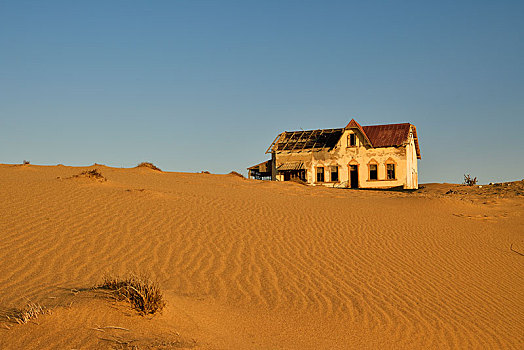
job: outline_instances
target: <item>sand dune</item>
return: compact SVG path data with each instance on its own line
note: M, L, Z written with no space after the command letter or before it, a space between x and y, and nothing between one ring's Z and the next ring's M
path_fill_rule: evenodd
M247 180L231 175L171 173L142 168L122 169L99 166L85 167L0 165L0 312L23 306L27 298L49 307L53 313L39 317L36 324L16 325L0 318L0 348L131 348L131 344L144 348L259 349L288 349L479 348L520 349L524 347L524 257L514 251L524 252L524 198L517 188L514 192L471 188L435 184L413 193L314 188L296 184ZM105 273L144 272L159 282L166 295L168 306L160 316L143 317L126 307L84 292L70 292L97 284ZM72 175L97 168L108 181ZM93 330L105 326L120 326L130 331L111 329ZM445 194L450 187L458 190L452 195Z

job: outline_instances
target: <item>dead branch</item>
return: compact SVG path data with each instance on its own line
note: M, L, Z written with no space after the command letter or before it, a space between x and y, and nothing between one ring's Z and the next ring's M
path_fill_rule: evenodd
M97 327L100 329L116 329L121 330L130 331L129 329L121 327L115 326L105 326L103 327Z

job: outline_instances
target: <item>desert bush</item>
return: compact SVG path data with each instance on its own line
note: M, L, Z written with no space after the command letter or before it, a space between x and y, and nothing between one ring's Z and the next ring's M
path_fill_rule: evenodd
M126 300L138 311L143 314L153 314L162 310L165 306L165 302L161 291L158 284L143 276L133 275L129 275L123 277L105 276L103 283L98 286L99 289L103 289L111 291L114 297L118 300Z
M23 165L29 165L30 163L30 161L24 160L23 161Z
M159 171L163 171L160 168L156 167L153 163L149 162L142 162L136 166L139 168L142 167L148 168Z
M464 174L464 184L468 186L472 186L476 185L477 181L477 177L473 178L469 175L471 174Z
M85 177L103 181L104 181L108 180L100 173L98 169L94 169L90 170L85 170L79 174L71 176L75 178L78 177Z
M26 306L23 308L15 311L13 315L8 318L12 318L16 322L20 324L24 324L34 319L38 318L39 315L45 313L45 308L38 303L28 302Z

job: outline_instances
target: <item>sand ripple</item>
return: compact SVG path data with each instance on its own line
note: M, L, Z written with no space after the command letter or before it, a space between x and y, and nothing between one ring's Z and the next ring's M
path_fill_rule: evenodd
M60 288L77 288L93 285L106 272L142 271L161 282L162 288L177 296L206 301L247 312L256 319L256 312L301 315L323 321L341 340L338 345L403 348L518 348L523 345L524 323L524 259L508 250L510 243L522 241L524 229L522 213L500 219L486 207L463 201L429 197L310 188L292 184L263 183L226 176L150 172L142 169L100 169L108 182L70 181L65 178L86 168L32 167L32 171L0 165L0 286L0 302L6 307L20 305L27 298L43 302L51 295L59 295ZM496 219L487 221L463 219L485 213ZM297 316L306 327L308 321Z

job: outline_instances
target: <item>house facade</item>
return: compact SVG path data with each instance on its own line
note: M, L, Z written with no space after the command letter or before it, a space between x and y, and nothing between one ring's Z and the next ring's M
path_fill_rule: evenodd
M345 128L284 132L277 136L266 152L272 159L248 168L248 177L253 178L280 181L287 181L298 179L313 185L336 187L367 188L383 188L402 187L406 189L418 189L418 169L417 162L421 155L415 126L409 123L362 126L352 119Z

